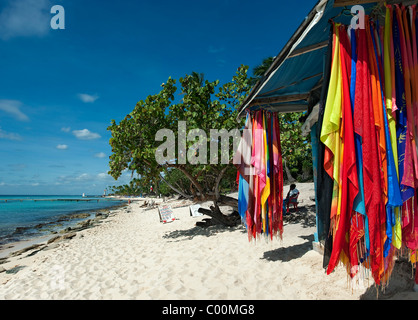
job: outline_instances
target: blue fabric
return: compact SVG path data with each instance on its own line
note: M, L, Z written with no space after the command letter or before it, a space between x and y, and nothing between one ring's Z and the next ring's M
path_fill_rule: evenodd
M397 206L402 206L402 202L400 190L397 175L393 152L391 145L390 134L387 116L387 112L383 90L381 86L381 96L383 104L384 128L386 147L387 168L388 184L387 188L388 192L388 201L386 205L386 232L387 238L384 245L384 257L387 257L389 253L393 237L392 230L393 227L396 223L395 212L394 208ZM374 32L371 32L376 60L381 66L381 62L378 57L376 43ZM382 83L382 76L378 65L378 71L380 83ZM371 27L373 31L373 26L371 26Z
M246 212L248 205L249 185L247 181L240 175L239 178L238 202L238 211L241 217L242 222L246 225Z
M401 184L401 197L404 202L414 195L414 189L408 186L402 185L402 180L404 173L404 163L407 132L407 112L405 96L403 66L401 54L400 33L399 25L396 13L394 10L393 25L393 35L395 59L395 70L396 92L396 101L398 109L396 112L397 118L397 129L398 151L398 159L399 181Z
M249 183L243 178L241 174L239 174L238 198L238 211L242 221L245 225L247 228L246 221L246 212L248 207L249 189ZM246 124L248 123L250 115L247 112L246 120Z

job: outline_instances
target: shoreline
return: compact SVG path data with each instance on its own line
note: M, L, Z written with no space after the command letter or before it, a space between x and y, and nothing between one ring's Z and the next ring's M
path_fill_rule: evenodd
M104 219L114 211L127 206L127 202L125 203L119 203L109 207L100 209L84 210L77 210L70 213L64 213L55 221L51 221L39 224L40 228L52 225L51 230L48 230L49 234L41 234L27 237L17 241L6 242L0 245L0 267L6 262L8 257L16 252L24 250L37 245L46 244L51 239L55 237L64 235L71 232L77 232L86 229L87 227L91 228L96 225L92 223L90 226L84 225L88 221L96 219L98 216ZM17 227L28 229L31 227ZM61 225L57 226L61 221Z
M36 248L21 255L0 266L0 299L8 300L24 299L105 300L129 300L133 299L148 300L301 300L343 300L376 299L376 289L371 281L360 279L351 282L347 280L346 271L340 266L331 275L326 275L322 267L322 255L313 250L312 243L316 230L314 202L310 200L312 184L298 184L302 202L298 212L285 217L283 239L249 241L245 227L225 228L217 225L201 228L195 224L208 216L192 217L188 206L193 203L182 200L156 201L157 205L162 203L172 206L176 220L169 223L160 223L158 209L143 207L143 201L133 201L125 207L115 211L95 227L79 231L70 239L50 244L42 250ZM379 292L379 299L418 299L418 294L411 291L410 264L402 261L395 266L398 270L384 293ZM206 208L213 203L199 203Z

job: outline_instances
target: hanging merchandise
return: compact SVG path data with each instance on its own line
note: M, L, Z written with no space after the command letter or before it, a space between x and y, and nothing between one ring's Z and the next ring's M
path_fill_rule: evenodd
M258 111L251 113L247 113L246 121L243 135L233 161L238 170L239 176L239 214L248 231L249 240L256 239L262 234L271 239L275 236L282 237L283 229L283 216L282 212L283 194L283 173L280 140L280 131L278 118L277 114L264 111Z
M416 6L387 5L384 26L380 26L378 21L365 16L365 28L354 30L344 25L333 23L328 56L331 62L324 78L325 89L321 97L319 119L320 131L318 153L322 166L318 176L318 186L333 185L317 194L320 210L320 224L325 230L321 236L325 243L324 266L329 275L340 262L345 266L349 275L354 278L361 267L370 270L376 284L387 284L393 268L395 255L405 248L412 263L417 263L418 237L418 143L417 135L418 113L418 22Z

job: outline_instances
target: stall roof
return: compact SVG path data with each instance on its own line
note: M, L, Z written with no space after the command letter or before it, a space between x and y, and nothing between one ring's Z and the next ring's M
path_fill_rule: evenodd
M350 24L352 18L351 7L356 4L362 4L366 14L371 14L374 9L383 5L383 1L357 0L319 0L281 51L276 57L264 76L259 80L241 106L239 116L243 116L246 110L255 110L262 109L277 112L296 112L308 110L308 106L312 107L316 103L312 97L314 92L319 99L319 93L321 89L325 57L329 40L330 20L345 24ZM400 2L387 0L387 3Z

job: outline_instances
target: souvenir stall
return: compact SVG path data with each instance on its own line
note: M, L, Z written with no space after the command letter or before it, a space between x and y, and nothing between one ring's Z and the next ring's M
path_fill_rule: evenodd
M246 117L246 129L236 156L240 158L239 211L248 231L249 239L265 236L271 239L275 236L285 237L282 212L283 180L279 125L276 113L307 111L309 115L305 128L310 131L313 154L317 227L315 239L324 248L324 267L328 275L340 264L345 265L348 276L353 277L361 270L368 270L377 285L388 284L397 256L406 256L415 267L418 256L418 11L415 1L389 1L385 2L329 0L320 0L280 53L264 76L256 85L242 105L240 115ZM352 10L353 4L362 6Z

